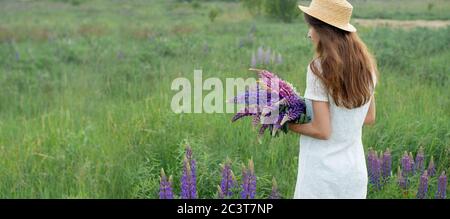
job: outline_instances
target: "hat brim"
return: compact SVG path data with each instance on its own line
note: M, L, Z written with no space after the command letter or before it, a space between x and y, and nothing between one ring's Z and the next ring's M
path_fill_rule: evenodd
M333 22L325 17L323 16L322 16L314 11L313 11L308 7L300 5L298 5L298 8L305 13L328 24L343 30L350 32L356 32L357 30L353 25L349 23L345 25L338 25Z

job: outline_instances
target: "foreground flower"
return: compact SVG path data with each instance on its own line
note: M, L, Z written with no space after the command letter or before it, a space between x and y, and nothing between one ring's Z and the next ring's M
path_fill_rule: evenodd
M412 166L411 159L407 152L405 151L403 156L401 160L402 170L403 171L402 173L403 177L407 177L411 172L412 174Z
M234 175L231 169L231 161L227 160L222 166L222 176L220 188L221 192L222 193L224 197L230 197L232 194L232 188L234 188L235 184L236 184Z
M269 197L269 199L280 199L281 197L280 192L279 194L277 183L274 177L272 180L272 189L271 193Z
M160 184L160 190L159 195L160 199L173 199L172 181L172 177L170 176L168 180L163 169L161 169Z
M254 171L254 165L252 160L250 160L248 166L248 167L243 166L242 175L242 185L241 198L244 199L254 199L256 194L256 177Z
M181 198L184 199L196 199L197 197L196 182L196 163L192 156L192 150L188 145L186 148L186 153L183 162L183 172L181 180Z
M434 157L432 156L430 160L429 165L427 171L428 171L428 175L431 177L435 175L436 173L436 168L434 162Z
M381 161L379 157L378 156L377 152L371 149L370 150L368 156L368 165L369 169L368 170L369 178L369 182L375 186L375 188L379 189L380 187L381 166Z
M422 174L424 170L424 159L425 159L423 147L420 147L416 156L415 164L414 168L416 172Z
M392 159L390 150L389 148L384 152L382 160L382 172L383 180L385 181L390 177L391 173Z
M447 180L447 175L446 177L445 172L444 170L438 179L438 189L436 193L436 199L446 199Z
M420 199L425 199L427 194L428 188L428 176L427 171L424 171L424 172L420 178L419 189L418 187L417 198Z
M218 191L217 196L218 199L224 199L225 197L220 186L217 186Z
M369 180L370 182L373 180L371 180L373 176L373 161L375 157L375 153L373 149L371 148L370 147L367 155L367 168Z

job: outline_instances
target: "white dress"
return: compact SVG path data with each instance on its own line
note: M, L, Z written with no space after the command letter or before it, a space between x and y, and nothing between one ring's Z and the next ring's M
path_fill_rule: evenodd
M328 94L319 78L314 75L309 65L307 71L306 88L304 96L307 104L307 113L313 118L311 100L322 101L327 101L330 105L331 127L331 134L329 140L321 140L303 135L300 136L300 143L299 162L296 187L294 197L296 199L337 199L341 198L356 199L366 199L368 178L364 152L362 141L362 127L371 101L360 107L352 109L348 109L336 106L332 100L332 97Z

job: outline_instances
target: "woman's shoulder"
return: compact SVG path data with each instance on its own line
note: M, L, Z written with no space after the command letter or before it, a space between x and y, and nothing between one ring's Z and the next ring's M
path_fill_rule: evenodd
M319 58L317 58L313 59L308 65L307 68L307 72L309 73L313 73L313 70L312 69L314 68L318 70L319 71L315 73L321 73L322 71L321 62Z

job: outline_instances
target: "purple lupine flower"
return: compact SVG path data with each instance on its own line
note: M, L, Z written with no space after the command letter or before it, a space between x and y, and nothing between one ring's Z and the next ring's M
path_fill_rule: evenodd
M191 197L192 199L196 199L197 198L197 194L196 179L196 161L193 159L191 159L191 165L190 163L191 171L191 190L190 188L191 193Z
M272 73L265 70L263 70L259 72L260 80L260 82L265 86L272 91L277 92L278 92L281 98L296 94L295 90L294 90L292 85L282 80L277 76ZM273 85L275 85L278 87L273 87Z
M191 194L191 198L195 199L196 198L197 198L196 178L196 161L193 157L192 148L189 146L187 146L186 149L186 157L188 160L190 165L191 171L191 189L190 187Z
M258 132L258 140L261 140L261 138L263 135L266 129L269 128L269 124L262 124Z
M255 68L257 66L257 62L256 57L254 52L252 55L251 61L251 65L249 65L253 68Z
M444 170L438 179L438 188L436 194L436 199L446 199L447 180L447 175L446 177L445 172Z
M19 61L20 59L20 54L17 50L15 53L15 57L16 61Z
M425 159L423 147L420 147L416 156L414 170L415 168L415 171L421 174L423 173L424 169L424 157Z
M249 182L249 188L248 193L250 198L253 199L255 198L256 192L256 178L255 173L253 160L250 160L249 163L249 175L250 173Z
M411 151L410 153L409 151L409 158L411 170L411 172L414 176L415 172L415 167L414 169L415 165L414 158Z
M233 117L231 121L234 122L240 119L241 118L248 116L252 116L259 115L260 110L259 107L255 106L251 107L246 107L238 111Z
M276 93L264 90L258 89L260 90L247 90L243 93L236 96L229 100L228 101L236 104L240 104L253 105L255 104L259 106L270 105L275 100L271 100L270 96L277 95Z
M281 65L283 62L282 56L279 52L278 55L276 59L276 64Z
M258 71L259 77L256 90L254 89L248 90L228 101L237 104L246 104L246 106L236 113L232 119L234 121L247 116L253 116L252 122L255 127L258 123L262 124L258 137L258 141L261 142L260 136L268 129L272 132L272 136L276 136L279 130L285 132L287 131L286 122L304 123L309 120L306 114L306 107L305 100L299 96L294 87L289 83L284 81L274 74L266 70L251 69L249 70Z
M427 170L428 172L428 176L432 177L433 176L436 174L436 167L434 163L434 157L432 156L430 160L429 165Z
M378 157L377 152L371 149L370 148L368 155L368 168L369 182L377 187L378 187L381 173L381 169L380 160Z
M257 63L259 64L263 64L264 58L264 51L263 47L259 47L257 51Z
M225 197L220 186L217 186L218 192L217 197L218 195L218 199L224 199Z
M271 62L276 64L276 61L277 55L275 51L272 51L271 60Z
M246 199L248 196L248 187L249 175L247 167L244 164L242 167L242 182L241 186L242 190L241 193L241 197L242 199Z
M241 198L244 199L253 199L255 198L256 190L256 178L254 172L254 165L252 159L251 161L250 159L248 168L244 166L243 165L242 176L242 185Z
M192 150L188 145L186 148L186 153L183 162L183 172L181 180L181 198L184 199L196 199L197 197L196 182L196 162L192 155Z
M288 113L287 113L289 121L295 120L295 119L299 118L301 114L305 114L306 112L306 105L305 103L299 96L295 95L291 95L287 97L286 96L287 105L289 106Z
M203 53L205 54L209 53L210 49L209 45L206 43L204 43L203 48Z
M257 29L256 30L256 26L257 25L253 24L252 25L249 32L251 34L255 33Z
M122 60L125 58L125 54L121 51L120 50L117 54L117 59Z
M222 174L221 185L220 187L224 197L230 197L232 194L232 188L236 185L235 178L231 169L231 161L228 160L228 158L224 165L222 165Z
M190 197L191 191L190 193L191 183L191 178L190 165L186 157L183 162L183 173L181 179L181 198L184 199L189 199Z
M160 184L160 190L159 195L160 199L173 199L172 181L172 177L170 176L168 180L163 169L161 169Z
M284 119L288 117L288 114L287 116L286 112L279 112L278 114L278 118L276 119L275 120L273 124L272 125L272 136L275 136L278 130L281 129L283 124L281 123L285 120Z
M261 121L260 119L260 115L253 115L252 121L252 125L255 127L259 125Z
M269 194L269 199L281 199L281 196L278 190L277 182L276 181L274 177L272 180L272 190L270 196Z
M375 184L375 188L379 189L380 187L381 168L381 161L379 157L377 152L375 150L374 154L374 158L373 156L371 167L372 167L372 177L370 180L370 181L374 186Z
M383 153L382 164L382 172L383 180L385 181L390 177L391 173L392 159L390 150L389 148Z
M243 38L242 37L239 41L238 49L239 48L241 48L245 46L246 42L247 41Z
M367 170L369 179L371 182L371 180L373 176L373 167L372 167L374 156L374 152L372 148L369 148L367 156Z
M420 181L418 190L416 198L417 197L419 199L425 199L427 194L428 188L428 178L427 171L424 171L424 172L420 178Z
M402 174L405 178L406 177L411 173L412 169L410 158L410 157L406 151L405 151L403 156L401 160L402 170L403 170Z
M267 48L266 52L264 54L264 64L269 65L271 61L271 49L269 48Z
M397 174L398 180L398 184L400 188L406 190L407 188L407 178L403 175L403 171L402 171L399 166L398 169Z

